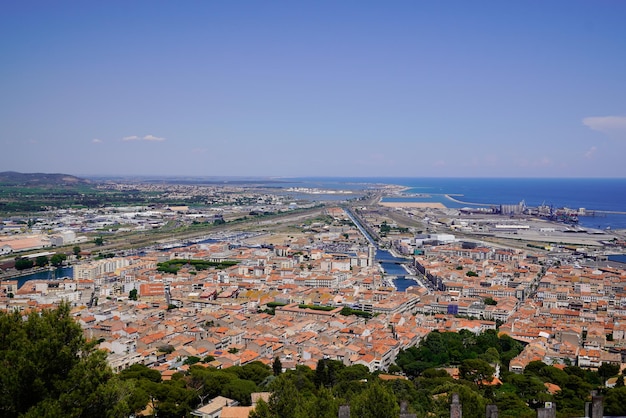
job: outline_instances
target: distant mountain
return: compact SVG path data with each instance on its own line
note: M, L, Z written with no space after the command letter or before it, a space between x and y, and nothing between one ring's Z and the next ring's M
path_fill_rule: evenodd
M84 184L92 184L89 180L66 174L56 173L22 173L7 171L9 172L0 172L0 184L7 186L9 185L14 186L70 186Z

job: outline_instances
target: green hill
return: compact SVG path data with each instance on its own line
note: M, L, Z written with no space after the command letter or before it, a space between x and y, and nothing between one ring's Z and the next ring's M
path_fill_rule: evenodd
M66 174L56 173L23 173L9 171L0 173L0 185L7 186L43 187L53 187L74 186L84 184L90 184L89 180Z

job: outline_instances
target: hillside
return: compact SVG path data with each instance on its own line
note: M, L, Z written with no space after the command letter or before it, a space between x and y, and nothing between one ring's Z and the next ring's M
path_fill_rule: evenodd
M2 172L0 176L0 213L9 214L44 211L53 208L61 208L73 206L91 207L102 203L101 193L96 189L95 185L88 180L66 174Z
M38 187L54 187L73 186L81 184L90 184L89 180L66 174L56 173L23 173L8 171L0 173L0 184L4 186L15 186Z

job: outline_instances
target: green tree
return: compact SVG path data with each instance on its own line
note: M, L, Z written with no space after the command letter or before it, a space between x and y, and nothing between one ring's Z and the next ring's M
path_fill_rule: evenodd
M619 374L620 370L620 366L615 364L609 363L603 363L598 369L598 373L603 382L604 381L611 377L617 376Z
M255 361L242 366L236 366L226 369L227 372L235 374L240 379L253 381L257 385L264 381L266 378L272 374L272 369L266 365L259 361Z
M538 399L541 393L545 393L546 389L542 381L537 377L527 373L523 374L512 374L505 378L505 387L510 388L522 399L527 402L533 399Z
M134 364L120 372L120 377L124 380L134 379L137 380L147 380L152 382L157 383L161 382L161 375L159 371L151 369L144 365L140 364Z
M240 379L234 379L225 385L222 390L222 395L227 397L238 401L242 405L247 406L251 405L251 394L257 391L258 389L257 385L253 381Z
M339 402L333 395L330 389L322 388L318 391L317 396L309 397L306 401L303 408L303 413L306 418L335 418L338 416Z
M314 382L317 387L324 386L329 388L333 386L337 383L337 374L346 366L341 362L336 360L324 359L320 359L317 364L315 374Z
M513 393L505 392L496 397L496 403L498 410L500 416L532 418L536 417L536 412L529 407L525 402Z
M544 366L539 372L538 376L545 382L549 382L557 385L561 387L567 383L569 376L565 371L560 369L553 366Z
M485 361L480 359L467 359L462 362L459 368L459 374L461 378L475 383L480 386L492 381L495 369Z
M462 413L463 417L484 417L487 400L481 394L474 390L469 386L456 383L446 383L432 389L431 393L435 398L432 405L432 412L437 416L449 416L451 397L453 393L458 393L462 407Z
M301 395L292 381L284 376L283 374L273 381L270 388L272 392L269 399L269 409L276 416L282 418L299 418L303 413L302 409L303 404Z
M104 241L102 237L98 237L94 239L94 244L98 246L102 246L104 245Z
M620 387L616 387L608 390L604 399L604 411L606 415L617 416L626 416L626 387L622 386Z
M504 367L508 368L510 360L519 354L523 349L523 347L521 343L515 340L508 335L504 333L498 340L498 350L500 353L500 357Z
M577 374L585 375L585 371L577 367L567 367L565 370L569 375L567 380L561 388L561 391L554 395L554 399L559 407L558 409L569 416L578 415L580 416L584 410L585 401L587 401L591 390L596 386L586 381L580 376ZM572 371L572 375L568 373Z
M321 359L317 361L317 364L315 370L315 374L314 381L315 385L319 388L325 384L326 374L326 364L325 360Z
M374 380L363 392L353 398L350 405L351 413L351 417L358 418L385 418L398 416L400 411L399 405L393 392L384 386L377 380Z
M71 317L69 304L64 303L54 310L45 310L40 313L31 313L25 320L19 312L10 313L0 312L0 363L3 371L0 375L0 416L7 417L27 416L108 417L121 417L129 415L127 384L116 378L106 363L106 356L104 352L94 350L94 344L85 341L81 327Z
M138 299L138 293L137 289L131 289L129 292L129 299L135 301L139 300Z
M31 268L34 266L34 262L30 259L26 258L20 258L22 257L15 259L15 266L16 270L23 270Z
M400 379L395 379L383 383L383 385L390 389L394 394L398 401L405 401L412 406L415 411L420 413L420 415L425 415L428 402L425 398L424 393L420 393L414 383L408 380Z
M341 369L337 374L337 380L341 382L344 381L358 381L370 378L371 374L366 366L360 364L356 364Z
M299 393L300 393L304 396L308 396L316 392L316 388L314 382L315 374L313 370L307 366L301 365L297 365L295 370L288 370L284 373L280 375L281 378L285 378L292 381Z
M497 301L495 301L492 297L488 297L484 299L484 303L487 305L493 305L493 306L497 305Z
M401 372L402 372L402 370L398 365L394 363L395 364L391 364L388 369L388 372L392 374L397 374Z
M35 261L35 265L38 267L44 267L48 264L49 260L47 256L43 255L36 257Z
M187 415L193 410L197 403L195 399L195 393L187 388L185 380L177 378L175 374L172 380L164 382L156 386L156 391L154 399L155 409L155 416L169 418L178 418Z
M500 359L500 355L495 347L489 347L484 353L479 356L479 358L489 363L490 364L494 364L498 363Z
M277 355L273 361L272 368L274 376L277 376L281 374L282 372L282 364L279 357Z
M490 348L496 348L497 351L499 346L499 341L498 334L496 330L488 330L476 336L476 345L477 351L484 353Z
M189 356L184 360L183 364L188 365L192 365L197 363L201 361L201 360L199 357L195 356Z
M228 384L237 379L237 376L232 373L220 370L212 370L197 366L192 366L190 369L190 375L197 381L195 385L190 385L197 393L200 398L202 402L204 398L209 398L209 399L222 394L224 389Z
M278 418L278 416L273 413L270 409L269 404L262 399L260 399L257 403L254 410L250 412L249 418Z
M68 257L64 254L55 254L51 257L50 262L54 267L60 267L67 258Z
M80 254L81 250L80 246L74 246L73 249L73 253L76 257L80 257Z

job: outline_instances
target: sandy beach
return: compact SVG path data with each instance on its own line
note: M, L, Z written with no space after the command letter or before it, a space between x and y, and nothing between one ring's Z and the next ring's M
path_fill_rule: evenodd
M428 208L445 209L446 206L439 202L379 202L379 205L387 207L396 208Z

